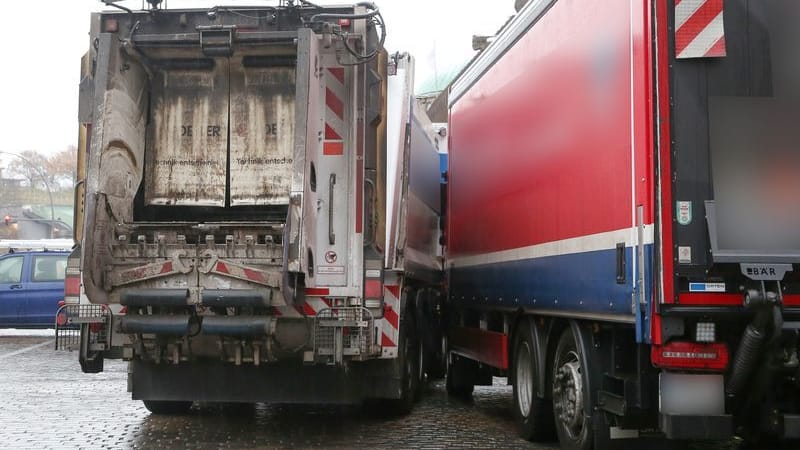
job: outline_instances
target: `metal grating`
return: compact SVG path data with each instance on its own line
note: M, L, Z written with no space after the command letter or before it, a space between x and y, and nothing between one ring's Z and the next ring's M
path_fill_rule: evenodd
M336 307L320 310L315 317L314 350L317 358L329 364L341 364L346 357L350 360L364 360L373 352L373 318L370 311L361 307Z
M112 316L111 311L104 305L79 304L77 305L65 305L59 308L56 315L55 332L55 349L72 351L80 349L81 329L82 324L102 324L96 332L89 334L90 343L93 347L102 346L107 348L110 343Z

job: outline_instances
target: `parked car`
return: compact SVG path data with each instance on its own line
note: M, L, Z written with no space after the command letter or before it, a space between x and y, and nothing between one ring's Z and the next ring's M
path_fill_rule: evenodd
M42 251L13 251L0 257L0 327L31 328L49 328L54 326L54 321L59 302L63 299L65 272L69 251L40 250Z

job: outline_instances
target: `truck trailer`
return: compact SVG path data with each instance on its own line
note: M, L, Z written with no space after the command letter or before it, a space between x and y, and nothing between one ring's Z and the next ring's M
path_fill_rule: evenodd
M80 100L79 184L76 194L77 245L69 259L64 306L57 315L57 348L77 348L84 373L102 372L105 358L129 361L128 390L153 413L185 412L195 402L355 403L371 399L386 401L388 408L401 412L410 410L427 367L443 374L444 349L424 344L442 338L421 324L438 323L442 268L440 237L440 172L433 128L412 96L414 61L408 54L389 55L383 48L386 27L378 7L371 3L324 7L302 1L286 1L277 6L163 9L158 1L148 1L150 9L134 11L109 1L117 9L91 15L90 49L83 61Z
M446 241L448 392L468 396L476 385L491 383L491 376L506 376L513 387L513 408L522 436L535 440L556 433L563 449L605 448L632 438L727 441L737 436L749 442L800 439L800 364L797 351L800 322L800 170L798 28L800 4L792 1L698 0L530 0L452 84L449 93L449 162L447 180Z

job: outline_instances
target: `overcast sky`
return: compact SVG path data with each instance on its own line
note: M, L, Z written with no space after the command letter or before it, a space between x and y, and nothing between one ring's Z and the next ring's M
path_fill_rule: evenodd
M0 122L3 128L0 151L20 152L26 150L36 150L49 155L77 142L77 99L80 58L88 47L88 26L90 13L108 8L96 0L46 0L30 1L3 1L3 20L0 25L0 49L4 62L0 77ZM427 85L436 74L443 76L472 58L471 39L472 34L492 35L513 13L513 0L376 0L387 24L388 33L386 46L389 51L408 51L417 58L416 86ZM247 1L166 0L169 8L208 7L216 4L233 5L276 5L279 0ZM132 8L141 8L142 0L130 0L122 3ZM319 0L318 4L343 4L344 0Z

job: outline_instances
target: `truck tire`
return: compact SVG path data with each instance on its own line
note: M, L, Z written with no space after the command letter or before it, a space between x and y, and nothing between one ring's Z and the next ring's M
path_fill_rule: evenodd
M183 414L189 411L193 403L190 401L167 401L143 400L144 405L151 413L159 415L176 415Z
M419 363L420 358L418 354L420 347L417 337L414 321L409 308L401 315L400 324L400 333L398 345L398 362L400 367L401 389L401 394L399 399L394 399L389 401L389 409L393 414L400 415L404 415L410 413L418 396L420 372Z
M527 440L542 440L552 437L554 429L552 403L547 399L537 397L536 390L541 372L536 355L536 343L528 320L523 320L520 324L514 341L513 354L513 393L514 415L518 424L520 436Z
M439 348L430 356L426 371L429 379L434 380L440 380L446 377L447 370L447 342L446 337L442 336L439 340Z
M561 448L567 450L591 450L593 441L591 405L587 401L590 397L585 390L589 387L588 378L588 372L589 368L583 367L583 357L584 349L578 348L577 340L569 326L562 334L558 342L555 352L553 366L553 405L555 426Z
M449 396L455 397L463 400L467 400L471 397L474 390L474 385L472 373L467 373L472 370L472 364L456 355L451 356L446 376L446 390Z
M420 289L416 297L416 316L420 342L423 350L422 369L429 379L441 379L445 377L446 369L444 339L442 335L438 311L440 307L438 297L429 289Z

